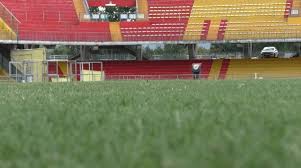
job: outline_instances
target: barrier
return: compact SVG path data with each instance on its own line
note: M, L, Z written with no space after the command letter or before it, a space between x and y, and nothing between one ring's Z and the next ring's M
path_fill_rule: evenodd
M9 78L13 79L17 82L28 83L37 82L41 82L43 81L42 77L43 71L43 67L41 67L41 62L39 61L19 61L21 62L14 61L10 61L9 64Z
M103 65L102 62L80 62L68 60L47 60L46 63L46 69L47 69L45 82L46 81L55 82L61 82L82 81L87 82L90 81L103 81L104 79Z

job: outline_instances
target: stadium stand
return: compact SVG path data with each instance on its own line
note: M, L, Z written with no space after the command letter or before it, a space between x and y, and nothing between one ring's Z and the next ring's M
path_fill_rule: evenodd
M201 69L201 73L200 75L203 79L207 79L211 68L212 62L211 60L198 60L196 61L178 60L176 61L138 61L140 62L134 61L107 61L103 63L103 68L106 75L106 79L117 79L121 77L128 78L133 78L142 76L146 79L149 75L153 79L192 79L191 73L191 69L192 63L202 63ZM98 68L93 68L96 69Z
M39 0L32 1L34 0L3 0L2 2L20 21L19 29L18 31L19 39L24 40L54 41L97 41L101 40L106 41L111 41L109 26L109 22L99 22L95 23L89 22L82 22L80 23L77 15L75 9L73 0L51 0L47 1ZM22 5L22 8L18 7Z
M221 68L220 69L219 78L217 78L223 80L226 79L227 74L229 65L230 64L230 60L228 59L224 59L222 62Z
M220 40L246 40L269 39L299 38L301 29L301 18L299 15L295 16L291 16L291 9L300 9L300 1L294 0L245 0L234 3L229 0L219 0L215 1L207 0L144 0L138 1L138 5L135 0L128 1L120 0L88 0L89 6L104 6L110 2L122 7L133 7L137 5L138 13L144 15L144 19L139 19L136 21L128 21L115 23L111 24L107 21L101 22L90 22L85 19L85 23L81 22L82 13L87 12L84 0L1 0L1 3L21 22L17 31L13 28L19 40L60 41L113 42L125 42L130 41L134 42L153 41L181 41Z
M95 46L105 43L109 45L131 44L146 44L150 42L180 42L193 45L200 41L229 41L243 40L250 41L274 39L301 39L301 18L299 14L294 14L293 10L301 10L301 0L241 0L237 1L223 0L139 0L136 5L136 0L31 0L0 0L0 41L12 40L20 44L24 43L37 42L41 43L46 42L75 42L71 44L92 42ZM202 63L201 79L229 79L234 77L246 79L253 78L255 74L265 78L280 76L281 77L289 76L300 77L300 59L289 59L231 60L225 59L222 60L141 61L103 61L103 68L107 79L114 79L121 76L127 77L134 76L156 76L160 78L165 75L172 79L184 78L191 79L191 63ZM135 19L126 19L121 21L111 22L104 20L95 20L83 19L84 14L88 15L87 4L91 7L105 6L110 3L123 7L137 7L137 14L144 17ZM65 63L61 63L56 67L50 64L48 68L49 72L58 73L60 78L67 76L68 70ZM95 65L94 71L101 69Z
M200 78L207 80L244 79L274 79L297 78L301 77L301 58L293 58L291 59L260 59L256 60L248 59L239 59L195 60L176 60L154 61L111 61L97 62L92 64L88 62L77 62L74 64L67 61L52 62L48 62L48 76L51 81L52 77L56 79L60 78L65 80L70 79L82 80L84 72L93 72L95 74L100 74L104 73L106 80L136 80L143 79L156 80L179 79L184 79L189 80L193 79L192 72L192 64L197 63L201 64Z
M154 0L149 0L148 3L149 9L148 13L148 17L149 21L137 23L133 22L127 23L121 23L121 30L123 37L125 41L179 41L183 39L183 36L188 19L193 1L192 0L184 1L164 0L166 1Z
M108 61L104 62L104 70L106 75L106 79L132 79L147 78L149 77L153 79L192 79L191 72L191 67L192 63L202 63L201 75L202 79L212 79L216 80L233 79L248 79L261 78L265 79L274 78L301 78L301 59L295 58L297 59L261 59L257 60L245 59L232 60L228 59L216 60L185 61L138 61L140 62L132 61ZM94 68L97 70L98 68Z
M65 22L76 23L78 22L75 11L73 0L46 0L48 1L40 0L3 0L1 1L19 20L23 23L25 22L33 24L34 23L39 23L43 22L50 23Z
M246 59L240 60L231 60L229 65L228 68L226 79L254 79L255 75L255 73L257 77L261 77L265 79L272 78L300 78L301 76L301 59L295 58L297 59L268 59L250 60Z
M218 60L214 60L212 63L212 64L209 74L208 79L213 80L217 80L219 77L220 72L223 61L222 59Z

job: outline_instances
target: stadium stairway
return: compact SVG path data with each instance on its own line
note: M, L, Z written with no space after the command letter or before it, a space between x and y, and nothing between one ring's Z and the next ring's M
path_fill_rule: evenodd
M109 24L111 36L112 41L122 41L122 38L120 26L120 22L110 22L110 26Z
M223 60L219 59L218 60L214 60L212 64L212 66L210 70L209 77L208 79L213 80L217 80L219 78L220 72L222 65Z
M49 78L47 79L50 81L55 81L53 82L60 81L65 81L68 77L68 72L67 63L65 62L58 62L58 64L55 62L49 62L48 65L47 69Z
M1 66L0 69L0 76L8 76L8 74Z
M228 69L230 62L230 60L228 59L216 59L218 60L213 60L212 67L211 67L208 79L211 80L222 80L226 79L226 74L227 76Z
M66 62L59 62L58 64L59 68L58 66L59 70L59 71L62 75L63 76L67 76L68 74L68 67L66 66L68 66Z
M9 76L9 75L6 70L4 70L1 66L0 68L0 82L14 82L14 79L11 79Z
M0 39L3 40L16 40L17 38L17 36L15 32L0 18Z
M73 0L74 5L77 15L79 19L79 20L83 20L84 18L84 14L88 13L88 11L86 11L86 9L84 5L84 0Z
M224 59L222 62L222 63L219 75L219 79L222 80L226 79L226 77L228 70L230 62L230 60L228 59Z
M207 40L216 40L217 38L220 25L220 18L216 18L212 20L211 21L211 25L209 29Z
M147 20L148 18L148 0L139 0L137 1L138 5L137 3L138 8L138 12L139 14L143 14L144 15L144 19L142 20Z

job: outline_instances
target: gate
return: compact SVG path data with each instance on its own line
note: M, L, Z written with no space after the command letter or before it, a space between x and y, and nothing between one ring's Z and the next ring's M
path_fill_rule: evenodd
M21 62L16 61L13 61L9 62L9 76L10 78L15 80L15 81L24 83L39 82L43 81L43 74L44 72L43 63L39 61L19 61Z

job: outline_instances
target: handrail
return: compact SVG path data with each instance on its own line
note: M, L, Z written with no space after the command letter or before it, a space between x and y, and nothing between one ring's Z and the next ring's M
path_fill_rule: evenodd
M225 79L223 78L219 75L215 75L210 78L210 74L196 74L198 75L190 74L167 74L147 75L105 75L105 80L194 80L192 79L201 80L253 80L274 79L300 79L301 77L301 73L292 75L288 74L287 75L279 74L278 76L273 74L265 74L252 73L248 74L227 74Z
M84 1L84 5L86 13L89 13L89 6L87 0L82 0Z
M0 1L0 5L5 8L8 13L19 23L21 23L9 9Z

